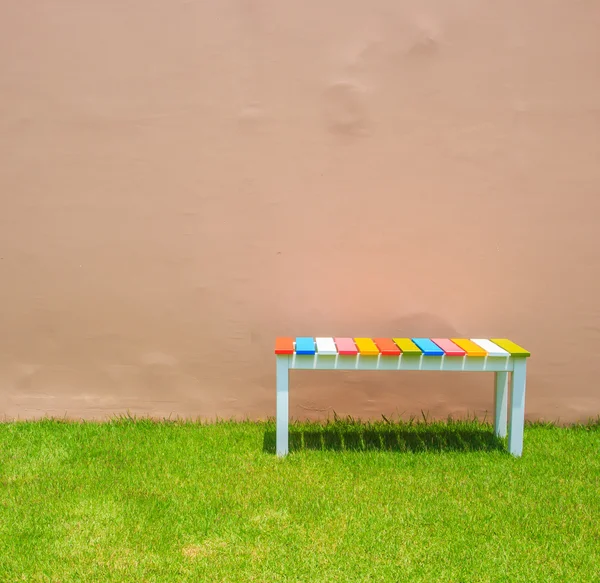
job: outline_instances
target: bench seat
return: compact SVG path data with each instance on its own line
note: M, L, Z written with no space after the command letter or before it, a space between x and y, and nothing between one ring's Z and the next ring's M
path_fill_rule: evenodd
M275 344L275 354L282 355L291 355L295 354L306 355L324 354L329 356L337 354L341 355L396 356L403 354L430 356L507 357L505 356L530 357L530 352L508 339L464 339L454 338L450 339L436 338L377 338L309 337L277 337Z

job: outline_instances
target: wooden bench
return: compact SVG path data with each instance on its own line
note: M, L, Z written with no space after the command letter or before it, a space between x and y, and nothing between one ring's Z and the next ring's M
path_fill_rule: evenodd
M277 396L276 415L276 450L278 457L288 454L289 370L398 370L495 372L495 402L494 433L501 438L507 435L507 411L509 376L510 372L510 417L508 421L508 451L515 456L522 456L526 381L526 363L529 352L508 339L378 338L345 338L279 337L275 343Z

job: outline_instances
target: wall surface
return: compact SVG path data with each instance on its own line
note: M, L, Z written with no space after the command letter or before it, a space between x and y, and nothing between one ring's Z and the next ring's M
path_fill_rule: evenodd
M526 416L578 421L600 412L600 263L600 3L592 0L80 0L22 0L0 3L0 413L9 419L48 415L102 419L118 413L159 416L264 418L275 414L273 341L276 335L425 336L509 337L531 350ZM435 373L296 373L292 374L291 414L295 417L410 415L484 415L492 404L492 377Z

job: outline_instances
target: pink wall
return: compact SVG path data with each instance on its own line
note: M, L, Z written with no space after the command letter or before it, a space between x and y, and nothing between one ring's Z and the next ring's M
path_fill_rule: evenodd
M81 0L23 0L0 4L0 412L9 418L60 415L101 419L114 413L262 418L275 412L273 339L277 335L452 335L509 337L531 349L527 417L574 420L599 413L600 342L600 3L568 0L318 0ZM428 411L434 416L480 414L491 406L492 380L484 375L297 373L292 375L292 416L324 417L333 411L362 417Z

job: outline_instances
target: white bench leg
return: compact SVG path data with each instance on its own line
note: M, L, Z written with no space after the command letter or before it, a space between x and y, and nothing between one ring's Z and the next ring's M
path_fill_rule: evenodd
M507 416L508 394L508 372L495 372L495 406L494 429L495 435L501 438L507 437Z
M514 362L514 369L512 373L510 390L511 394L511 411L509 424L508 441L509 452L518 458L522 455L523 445L524 421L526 384L526 358L516 358Z
M289 397L289 360L288 356L277 356L276 361L276 387L277 391L276 396L276 452L277 456L285 456L288 452L288 435Z

